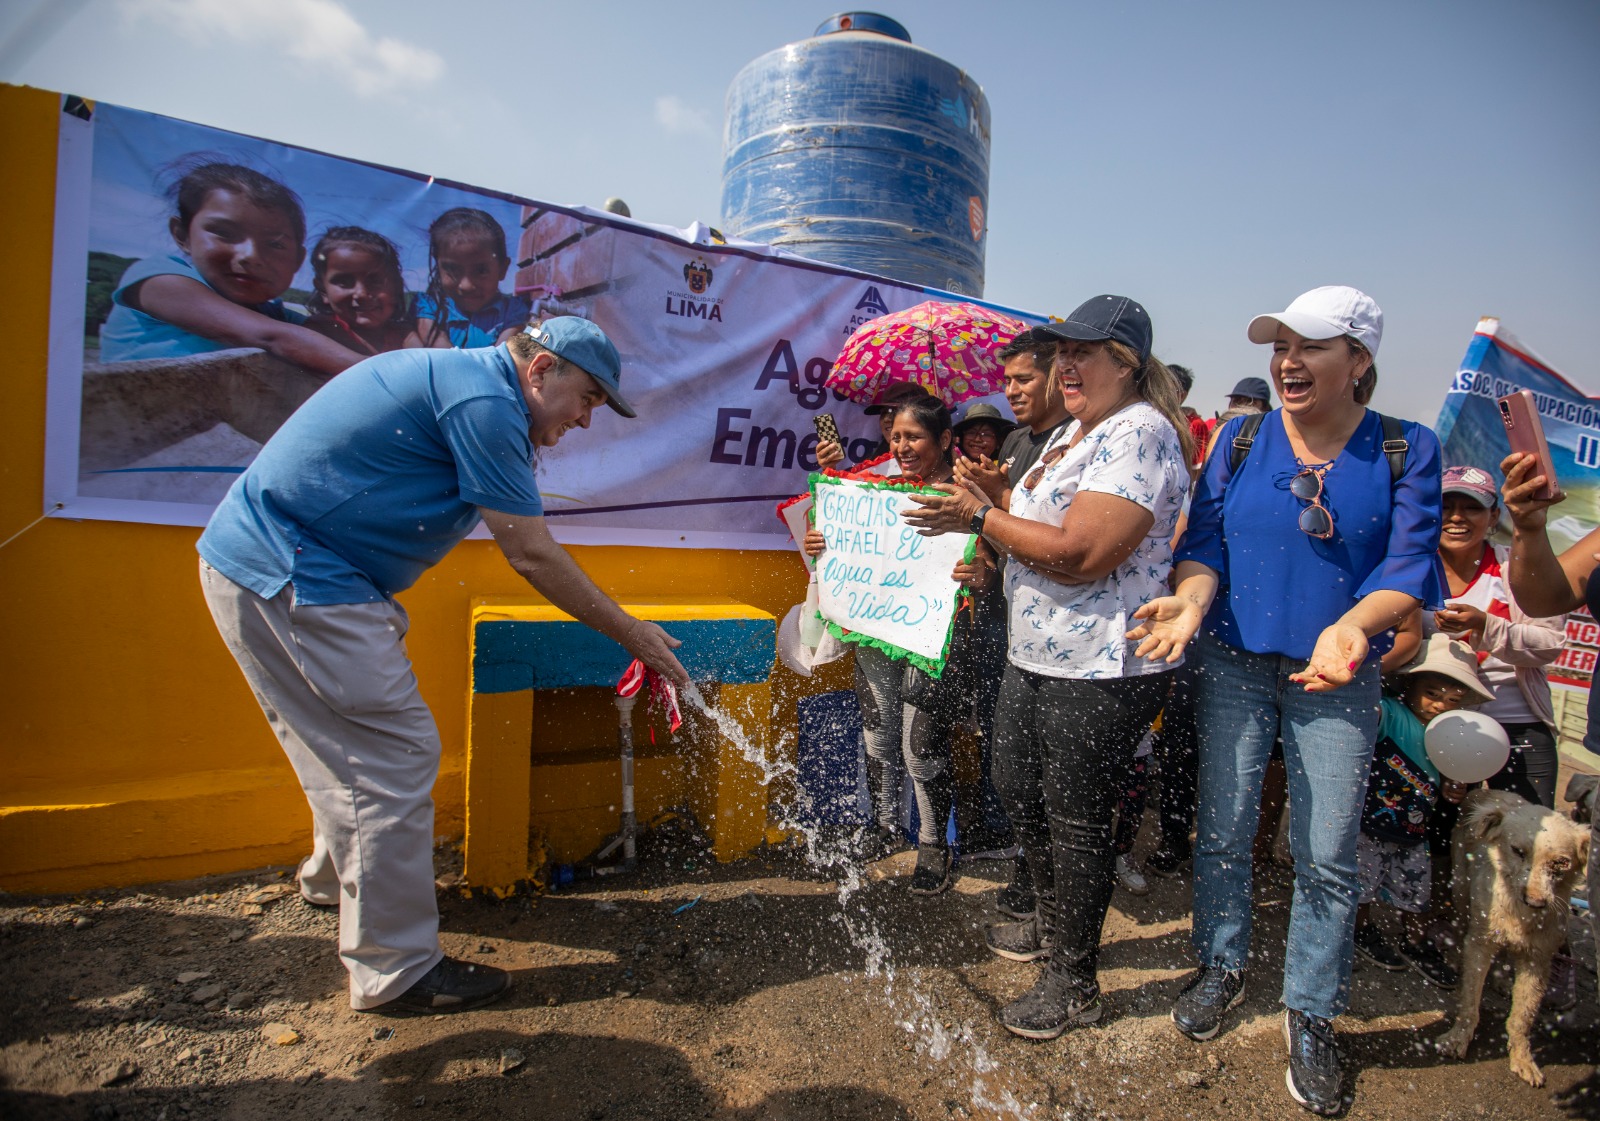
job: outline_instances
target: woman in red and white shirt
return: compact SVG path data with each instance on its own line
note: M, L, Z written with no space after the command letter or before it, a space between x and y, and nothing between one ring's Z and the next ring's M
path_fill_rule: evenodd
M1449 598L1446 606L1425 620L1427 631L1438 630L1464 639L1479 656L1479 676L1494 694L1494 700L1478 709L1504 726L1513 748L1505 768L1489 780L1490 787L1512 791L1531 801L1553 809L1558 761L1551 694L1544 667L1557 660L1565 640L1563 617L1537 618L1526 615L1516 604L1502 574L1508 551L1485 540L1498 519L1498 492L1491 474L1475 467L1452 467L1443 474L1443 518L1439 553L1447 575Z

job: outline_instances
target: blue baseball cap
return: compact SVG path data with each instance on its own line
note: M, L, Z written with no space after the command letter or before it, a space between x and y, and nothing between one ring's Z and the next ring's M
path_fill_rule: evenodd
M528 326L524 331L537 344L587 372L607 393L609 406L623 417L634 418L638 414L620 394L620 358L614 344L599 327L589 320L574 316L561 316Z
M1266 381L1258 377L1245 377L1238 382L1229 395L1231 397L1244 397L1270 404L1270 390Z
M1142 363L1150 357L1153 338L1153 329L1150 318L1144 308L1126 296L1101 295L1084 302L1063 321L1045 323L1035 330L1064 339L1083 341L1118 341L1136 353Z

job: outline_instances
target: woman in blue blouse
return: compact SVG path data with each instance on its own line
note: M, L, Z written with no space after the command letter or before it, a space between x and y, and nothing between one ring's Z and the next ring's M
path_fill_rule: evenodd
M1356 844L1378 714L1380 658L1393 639L1387 632L1415 608L1442 603L1443 582L1436 555L1441 516L1439 443L1429 428L1404 422L1404 464L1397 474L1386 451L1383 418L1366 407L1374 389L1383 313L1369 297L1350 287L1324 287L1298 297L1285 312L1253 319L1248 337L1272 345L1271 373L1283 407L1266 414L1242 459L1233 447L1247 417L1224 425L1195 489L1187 531L1176 557L1175 594L1145 604L1129 637L1141 639L1139 654L1172 660L1193 640L1199 667L1200 772L1193 941L1201 967L1174 1004L1173 1019L1182 1033L1201 1042L1217 1034L1224 1013L1242 1000L1251 933L1252 857L1263 775L1275 738L1282 737L1289 776L1291 843L1296 872L1282 988L1289 1051L1288 1088L1298 1103L1322 1115L1341 1109L1341 1069L1330 1021L1347 1006L1358 890Z

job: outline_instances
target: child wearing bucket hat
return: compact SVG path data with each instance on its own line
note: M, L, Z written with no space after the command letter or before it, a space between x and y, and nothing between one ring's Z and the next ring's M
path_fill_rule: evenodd
M1411 967L1428 981L1449 992L1457 986L1458 976L1426 934L1431 892L1431 863L1427 838L1428 821L1441 795L1454 803L1464 795L1465 787L1442 777L1427 755L1424 744L1424 725L1445 712L1490 701L1493 697L1477 673L1477 659L1468 645L1441 632L1430 635L1415 659L1391 676L1399 696L1383 696L1380 728L1371 765L1357 853L1361 891L1354 948L1362 958L1384 970L1401 971ZM1370 917L1373 904L1386 904L1402 912L1405 937L1398 948L1387 941Z

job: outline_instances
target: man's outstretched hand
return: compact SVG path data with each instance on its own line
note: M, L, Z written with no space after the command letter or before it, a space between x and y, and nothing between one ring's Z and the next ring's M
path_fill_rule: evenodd
M689 675L672 651L681 646L681 641L673 637L660 626L649 621L636 619L634 625L629 631L623 643L626 649L650 668L668 679L676 686L680 688L689 685Z

